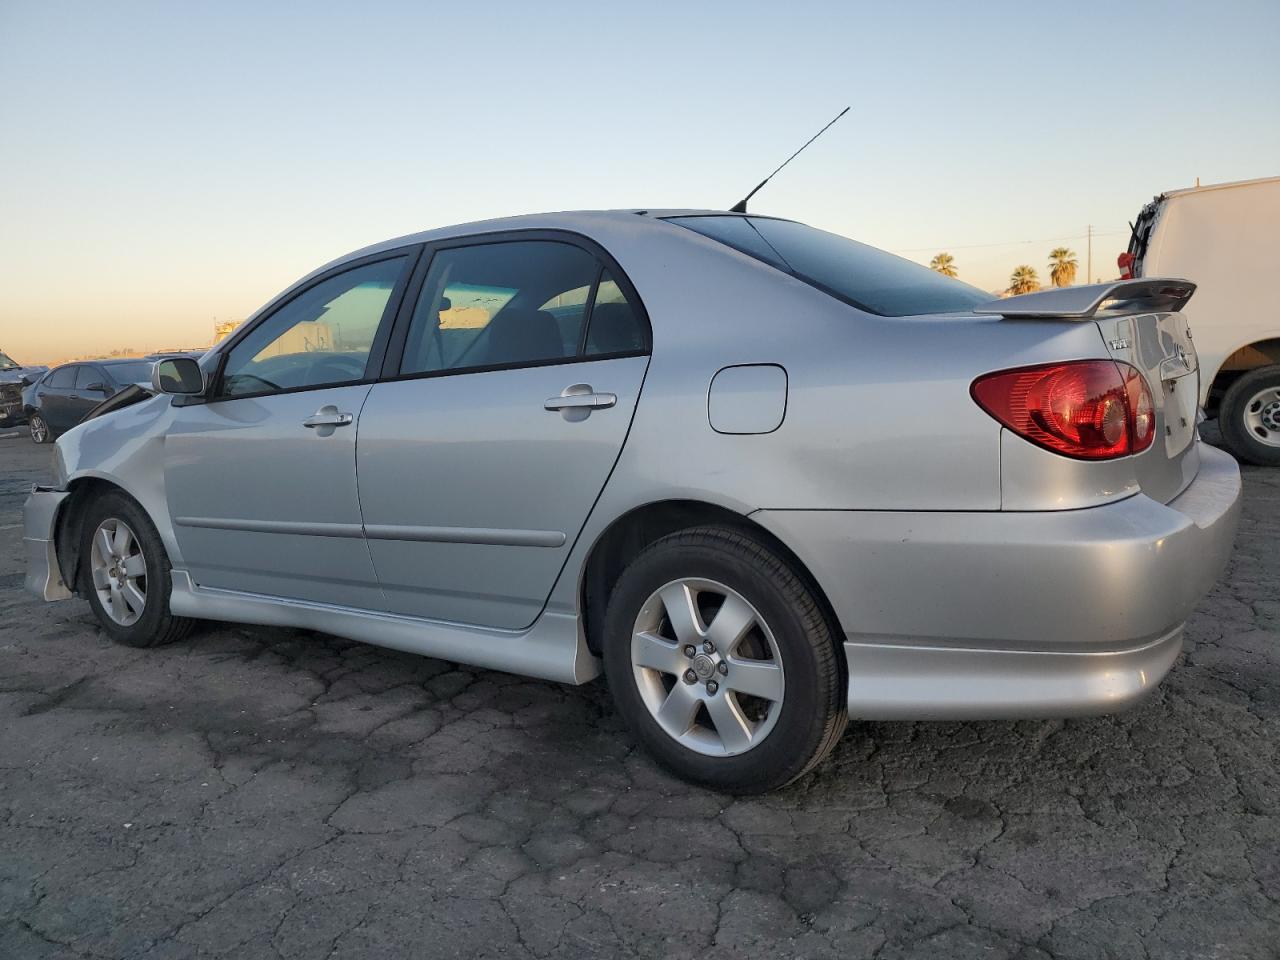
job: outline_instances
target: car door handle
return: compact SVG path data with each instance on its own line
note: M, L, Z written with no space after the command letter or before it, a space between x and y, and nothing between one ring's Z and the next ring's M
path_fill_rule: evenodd
M607 409L617 405L617 395L610 393L596 393L587 385L575 385L570 387L560 396L547 399L544 403L544 408L549 411L561 411ZM576 387L586 387L585 392L572 392Z
M353 415L349 413L329 412L317 412L316 414L303 421L302 425L307 428L336 427L350 425L353 421Z

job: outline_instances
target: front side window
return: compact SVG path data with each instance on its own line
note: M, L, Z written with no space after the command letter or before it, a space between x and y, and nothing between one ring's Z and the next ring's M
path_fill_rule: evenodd
M796 222L759 217L721 215L670 218L670 222L684 226L771 265L865 311L884 316L903 316L947 312L966 312L993 299L991 294L952 278L948 278L924 266L870 246Z
M0 370L16 369L20 366L4 353L0 352Z
M70 365L55 370L48 378L46 382L48 387L59 389L71 389L75 385L78 368L74 365Z
M400 257L356 267L314 285L284 305L232 347L223 369L219 397L228 398L358 382L364 379L372 344L406 260Z
M591 253L573 244L548 240L513 240L442 249L434 255L412 319L399 372L403 375L448 372L567 361L583 357L644 352L647 348L647 327L642 312L629 301L608 269Z

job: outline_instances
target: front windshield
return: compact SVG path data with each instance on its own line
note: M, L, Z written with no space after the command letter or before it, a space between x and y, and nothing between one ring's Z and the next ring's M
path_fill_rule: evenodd
M0 353L0 370L6 370L19 368L21 366L14 361L7 355L1 352Z

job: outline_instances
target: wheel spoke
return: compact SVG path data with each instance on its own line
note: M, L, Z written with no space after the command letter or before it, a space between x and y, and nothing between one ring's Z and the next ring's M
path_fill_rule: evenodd
M122 565L126 577L130 578L134 578L145 575L146 571L145 558L140 554L136 554L125 558Z
M92 567L92 578L95 589L99 590L103 590L107 589L110 583L110 578L105 567L94 565Z
M755 623L756 618L753 609L742 598L734 595L727 595L707 629L707 635L723 656L733 651L744 636Z
M716 730L727 752L736 753L746 750L751 745L752 735L750 724L742 714L735 700L724 694L707 699L707 708Z
M126 581L125 585L120 591L126 604L136 617L142 614L146 602L145 596L139 589L135 583L131 581Z
M662 589L660 596L667 614L667 619L678 641L685 644L700 644L703 638L703 631L694 593L687 583L681 582L668 585Z
M122 596L120 588L113 583L110 588L109 597L109 611L112 617L118 622L123 622L127 616L127 612L124 600Z
M132 541L131 533L127 525L121 522L117 522L113 542L116 554L122 556L127 554Z
M731 659L728 666L728 674L724 677L723 685L734 691L776 702L783 698L783 681L782 670L775 664L764 661L758 661Z
M642 632L634 635L632 647L632 658L636 665L660 671L667 674L679 675L685 670L688 662L683 655L679 644L674 644L649 632Z
M693 685L678 681L668 694L660 709L656 712L656 718L660 725L671 735L678 738L687 733L692 724L701 700L697 695Z
M113 555L113 544L111 534L107 531L105 527L100 527L95 537L95 543L100 554L100 559L105 563L109 562L110 557Z

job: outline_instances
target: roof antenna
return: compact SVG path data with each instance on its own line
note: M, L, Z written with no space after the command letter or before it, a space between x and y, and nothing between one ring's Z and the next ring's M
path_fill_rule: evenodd
M747 202L761 189L780 171L813 142L848 112L852 107L846 106L841 112L812 137L785 161L762 181L745 197L731 208L730 212L739 213L747 213Z

